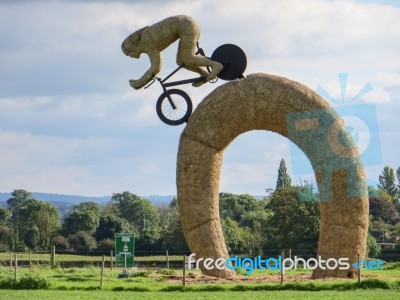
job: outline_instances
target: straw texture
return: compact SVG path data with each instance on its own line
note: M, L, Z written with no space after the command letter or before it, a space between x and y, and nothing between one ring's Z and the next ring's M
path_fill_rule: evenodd
M229 258L222 232L219 213L219 186L221 167L224 149L239 135L250 130L263 130L272 131L288 138L299 146L310 160L316 174L317 183L321 196L321 223L318 254L325 258L348 257L350 264L356 261L358 253L364 258L368 225L368 198L364 175L364 170L359 157L357 148L342 121L334 110L323 98L307 87L299 83L282 77L260 73L250 75L243 79L229 82L217 88L202 101L192 115L180 138L177 162L177 178L178 200L182 225L188 245L197 258ZM313 278L331 277L354 277L354 270L328 270L316 269ZM227 270L207 270L202 266L203 274L224 278L234 276L234 272Z

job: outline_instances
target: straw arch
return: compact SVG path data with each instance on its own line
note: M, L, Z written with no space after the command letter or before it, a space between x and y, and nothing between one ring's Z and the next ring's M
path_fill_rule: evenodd
M288 138L299 146L310 160L314 170L321 198L320 208L321 214L318 254L322 259L331 258L348 257L350 263L356 261L357 255L365 256L366 239L368 226L368 199L364 177L364 170L359 158L358 151L339 116L325 100L313 91L300 83L281 77L261 73L250 75L243 79L227 83L217 88L202 101L192 115L180 139L177 164L177 180L178 200L183 231L191 252L196 254L197 258L229 258L222 232L219 213L219 187L220 173L224 149L240 134L253 130L265 130L275 132ZM352 277L355 270L326 270L316 269L313 277ZM202 267L203 274L221 277L229 277L234 275L231 271L214 269L209 271Z

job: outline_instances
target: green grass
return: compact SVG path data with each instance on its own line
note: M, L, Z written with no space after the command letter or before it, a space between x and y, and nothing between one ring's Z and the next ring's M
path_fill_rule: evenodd
M400 268L392 269L381 271L364 271L361 285L359 287L355 280L348 280L344 279L334 280L307 280L299 281L296 276L305 272L293 271L285 276L285 281L283 285L276 283L251 283L247 282L239 283L188 283L185 288L182 287L180 279L182 275L182 271L177 270L170 272L163 269L159 270L145 271L141 270L134 277L119 279L117 275L121 273L121 269L115 269L112 271L106 268L104 271L104 280L103 289L113 291L150 291L148 292L173 291L266 291L289 290L307 291L336 290L375 289L387 289L400 291ZM100 275L100 269L96 267L76 268L60 268L51 269L48 267L34 267L31 272L28 268L22 268L18 269L18 278L23 278L31 276L35 276L38 278L44 278L50 282L49 290L94 290L99 289ZM13 277L13 270L4 267L0 269L0 283ZM261 275L256 274L242 278L256 278ZM272 278L276 279L280 276L276 272ZM168 282L172 275L173 282ZM198 270L192 273L200 274ZM3 288L8 288L5 284Z
M327 280L308 280L306 275L299 277L300 274L311 275L303 270L291 271L286 274L284 285L277 282L264 283L265 281L278 280L279 276L278 272L273 273L265 279L266 273L255 272L252 276L242 276L243 283L231 282L219 283L189 282L183 287L180 279L183 271L162 269L156 270L139 270L135 277L120 279L116 277L122 272L120 268L112 270L105 268L104 273L104 281L103 290L99 289L100 277L100 268L96 267L74 268L52 268L41 266L35 266L31 271L27 268L18 268L18 279L30 278L44 280L49 283L48 290L20 290L24 288L30 288L25 285L13 285L13 271L8 267L0 267L0 285L3 289L0 293L0 299L76 299L122 299L126 296L130 299L134 297L145 299L244 299L261 298L270 297L274 299L364 299L395 299L400 298L400 264L387 264L384 271L363 271L362 285L358 285L356 280L347 279ZM262 279L262 283L250 283L245 280L254 278ZM200 274L198 270L189 272L190 273Z
M259 291L237 292L233 291L225 292L189 292L185 293L179 292L136 292L98 291L46 291L42 290L36 291L0 290L0 299L17 299L21 300L48 299L67 300L72 299L89 300L106 299L110 300L133 299L155 300L162 299L175 299L179 300L188 299L232 300L241 299L311 299L331 299L335 300L348 299L350 300L355 299L365 300L374 299L399 299L399 292L394 290L378 290L335 291L320 291L316 292L302 291Z

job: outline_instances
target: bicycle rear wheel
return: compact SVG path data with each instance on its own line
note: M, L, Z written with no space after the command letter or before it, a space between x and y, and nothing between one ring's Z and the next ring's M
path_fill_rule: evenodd
M217 77L224 80L232 80L242 78L245 70L247 66L247 59L245 54L243 50L239 47L233 44L225 44L218 47L212 54L211 59L222 63L224 67L223 70L219 73Z
M188 94L181 90L177 89L170 89L163 93L159 98L156 104L156 110L157 114L161 121L169 125L175 126L182 124L187 121L192 112L192 103L190 98Z

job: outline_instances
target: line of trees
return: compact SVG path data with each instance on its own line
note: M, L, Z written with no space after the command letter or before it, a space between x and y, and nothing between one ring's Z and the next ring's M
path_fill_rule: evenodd
M60 213L53 204L32 198L32 194L24 190L14 190L11 197L7 202L9 208L0 208L0 251L25 251L29 250L42 251L48 251L50 245L54 245L59 250L67 250L76 252L98 250L106 251L114 249L114 234L120 232L135 232L137 239L136 250L152 250L161 248L164 239L160 216L164 215L164 219L173 212L174 208L157 209L151 202L129 192L117 193L113 195L111 200L106 206L100 207L96 202L83 202L74 206L72 212L61 222Z
M372 235L379 236L378 240L397 242L395 248L400 249L400 179L400 167L398 167L396 173L391 166L384 166L382 173L378 176L379 183L377 187L368 186L368 190L369 194L370 214L369 230L370 234L368 238L368 244L371 256L378 255L381 250L381 246L376 243L376 239Z
M127 191L114 194L109 203L102 207L93 202L83 202L74 206L72 211L62 222L58 210L53 204L35 199L26 190L14 190L11 197L7 202L8 208L0 208L0 251L48 251L51 244L55 245L57 249L77 252L98 250L107 251L114 249L114 234L120 232L133 232L136 236L136 251L150 251L166 249L173 251L188 251L181 227L177 200L173 199L168 206L156 207L148 200ZM220 212L222 227L228 250L232 253L243 253L262 254L270 250L290 249L309 251L317 249L319 230L319 196L313 183L305 182L300 186L294 186L287 171L285 161L281 159L275 189L270 189L271 194L260 200L248 194L239 195L228 193L220 193ZM370 202L370 233L381 230L389 237L400 236L400 208L399 204L400 194L400 167L396 173L389 167L385 167L379 178L379 187L369 186ZM371 234L368 239L368 249L371 255L379 255L380 247Z

